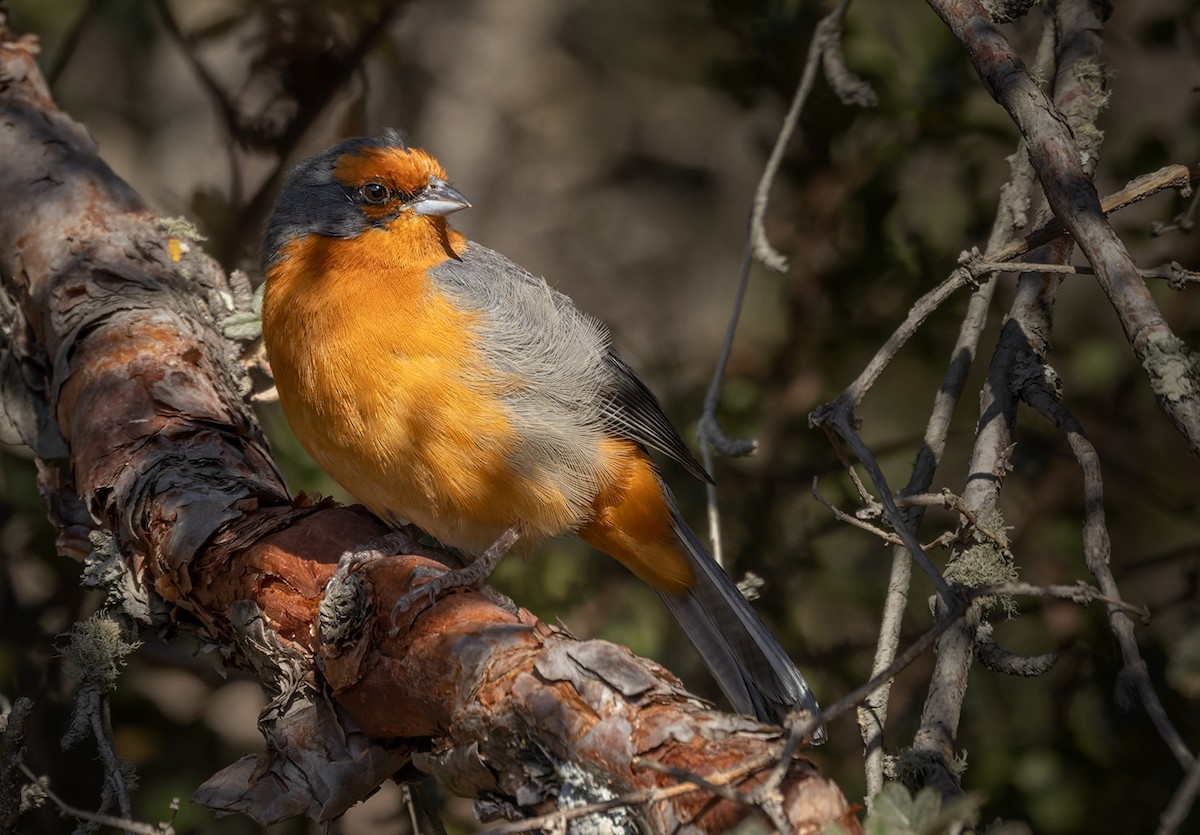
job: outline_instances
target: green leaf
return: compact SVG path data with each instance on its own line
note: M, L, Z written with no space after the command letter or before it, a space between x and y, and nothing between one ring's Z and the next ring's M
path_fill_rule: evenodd
M956 835L968 825L973 826L979 819L978 804L974 798L967 796L953 798L946 802L936 790L930 787L923 788L914 798L903 785L893 782L886 785L874 799L871 812L863 825L867 835Z

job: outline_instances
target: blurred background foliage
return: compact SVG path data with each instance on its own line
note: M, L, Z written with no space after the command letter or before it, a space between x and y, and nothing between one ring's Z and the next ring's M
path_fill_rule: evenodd
M780 0L413 0L143 0L8 0L13 28L40 36L58 104L91 130L105 159L159 211L195 218L223 264L257 273L256 247L280 168L345 136L398 126L440 158L475 208L454 217L458 228L529 267L610 324L618 344L691 439L732 298L750 200L825 4ZM847 62L879 92L878 108L848 109L819 80L772 194L768 236L792 261L786 276L755 268L721 409L726 428L759 440L757 456L716 463L730 573L752 570L767 580L759 605L827 704L867 679L890 562L887 546L837 522L810 495L814 475L828 498L851 510L855 498L822 434L806 427L810 410L837 395L885 340L917 297L952 271L959 253L986 235L1017 137L937 18L919 1L857 0L844 33ZM974 669L958 741L969 754L965 786L985 796L985 816L1026 821L1037 833L1147 831L1182 777L1140 709L1127 711L1117 681L1121 660L1100 608L1024 601L1019 618L997 624L997 638L1012 650L1061 652L1057 666L1041 679L1017 680ZM1200 740L1195 658L1200 562L1197 462L1160 413L1101 291L1083 276L1061 288L1050 361L1063 377L1066 401L1095 441L1104 462L1115 571L1126 599L1154 612L1138 635L1161 697L1193 749ZM31 759L64 797L82 808L96 805L100 767L86 751L57 749L71 706L54 637L98 604L77 587L78 566L56 556L29 459L15 449L0 456L0 693L37 699ZM253 682L222 670L206 648L148 638L113 697L118 750L140 768L139 816L155 821L216 769L260 745L254 721L263 699ZM1102 120L1101 194L1159 165L1200 159L1200 5L1193 0L1118 3L1103 35L1112 101ZM615 564L571 541L502 564L495 584L547 620L559 619L581 636L610 638L665 662L697 692L716 698L715 687L652 595ZM1023 411L1003 505L1023 579L1041 583L1086 578L1080 545L1081 479L1064 439L1037 416ZM932 317L875 388L862 408L863 431L895 486L905 483L967 299L962 295ZM1149 236L1149 226L1184 209L1182 198L1163 194L1114 218L1139 264L1200 264L1197 235ZM978 411L974 395L1014 282L1006 276L935 487L961 491ZM862 797L861 743L851 719L840 720L815 758L853 800ZM292 488L344 496L299 450L274 406L261 413ZM892 698L889 747L905 746L917 726L930 661L926 657L900 675ZM405 832L399 789L387 786L336 831ZM1200 347L1200 289L1176 293L1159 282L1152 289L1176 334ZM245 818L221 821L185 802L177 818L178 832L256 832ZM667 468L689 518L703 531L703 490ZM1042 22L1037 11L1005 29L1031 63ZM928 584L918 577L905 630L913 637L929 625ZM440 797L452 832L473 829L469 801ZM29 832L70 830L49 812L29 819ZM931 511L921 537L927 542L955 521ZM271 832L315 832L294 821Z

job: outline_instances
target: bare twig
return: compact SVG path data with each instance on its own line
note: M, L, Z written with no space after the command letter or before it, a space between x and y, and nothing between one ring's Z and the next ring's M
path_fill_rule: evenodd
M1170 329L1125 248L1107 222L1093 186L1080 161L1080 152L1068 123L1059 116L1043 91L1038 87L1002 33L990 21L978 0L928 0L929 4L962 43L989 92L1004 107L1029 143L1030 157L1052 209L1097 272L1097 278L1117 314L1129 342L1146 371L1160 409L1185 438L1193 452L1200 452L1200 386L1194 361L1185 344ZM1096 17L1096 38L1101 24Z
M1165 190L1177 190L1187 193L1191 188L1191 184L1200 177L1200 166L1190 167L1178 164L1171 164L1136 178L1120 190L1109 195L1101 200L1101 211L1107 216ZM1028 234L996 251L989 250L986 257L992 261L1007 261L1021 256L1066 234L1061 222L1056 217L1047 221Z
M996 285L995 281L983 281L972 293L942 382L935 396L923 443L918 453L905 493L918 493L929 489L944 452L953 414L965 388L967 376L975 360ZM911 559L906 548L893 548L892 563L872 670L872 677L880 675L894 663L899 646L903 615L907 605L911 575ZM866 697L858 712L858 722L865 749L866 796L868 807L884 785L884 734L891 683L890 679ZM1009 239L1025 224L1030 187L1034 175L1022 145L1010 159L1012 170L1008 181L1001 190L1001 198L989 237L989 251ZM914 531L918 529L924 513L918 508L908 513L908 523Z
M818 63L824 53L831 50L839 50L842 22L851 0L839 0L837 6L817 24L810 45L800 82L756 190L750 222L752 247L755 257L773 270L784 272L788 269L787 259L773 248L767 239L763 222L768 204L770 189L808 97L815 83ZM843 77L836 69L839 65L844 71L844 62L834 60L826 65L836 68L830 80ZM852 98L853 103L864 104L873 103L873 97ZM857 90L864 89L860 81Z
M980 286L987 280L988 270L979 268L976 262L996 266L1026 254L1034 248L1060 239L1066 232L1056 219L1043 225L1022 239L997 247L990 243L986 254L977 256L969 252L960 257L960 267L941 283L914 303L906 317L854 381L847 387L842 396L850 399L851 407L856 409L881 374L928 317L959 290L965 287ZM1171 165L1134 180L1123 189L1106 198L1103 205L1108 212L1120 209L1165 189L1185 187L1200 174L1181 165ZM1045 265L1039 262L1034 271L1041 271Z
M1200 190L1192 194L1185 211L1175 216L1170 223L1164 224L1160 222L1156 222L1151 225L1151 235L1160 236L1169 232L1176 231L1189 232L1193 229L1198 205L1200 205Z
M1169 804L1160 817L1160 822L1155 835L1175 835L1188 817L1195 800L1200 791L1200 758L1196 758L1192 766L1188 771L1184 779L1174 793Z
M746 242L734 301L721 350L706 395L700 422L701 455L706 470L711 474L713 466L710 444L723 454L740 457L753 454L758 446L752 439L734 439L725 434L716 417L723 381L739 320L753 258L757 257L771 268L782 272L787 269L787 261L767 241L763 222L768 204L769 193L786 149L815 80L817 68L823 57L827 79L847 104L870 106L877 100L868 85L848 70L840 51L841 26L850 0L840 0L838 6L817 24L800 82L757 187L750 215ZM708 484L706 492L710 538L714 559L723 566L723 553L715 484Z
M970 263L969 268L972 272L987 273L1018 273L1029 272L1047 274L1074 275L1096 275L1095 269L1089 266L1078 266L1067 264L1045 264L1025 262L998 262L980 261ZM1188 270L1177 262L1172 262L1155 268L1137 268L1138 275L1144 279L1163 279L1168 281L1172 289L1180 290L1193 283L1200 283L1200 272Z
M867 471L876 490L876 496L883 506L886 517L909 551L928 576L940 598L949 606L952 593L941 573L928 558L913 531L909 529L902 513L896 504L886 478L870 450L854 428L843 396L831 406L821 407L810 416L810 424L820 426L832 439L835 433L845 442Z
M668 766L652 760L637 759L633 763L634 768L642 768L668 775L683 783L691 784L704 789L719 797L739 803L748 803L748 796L729 787L729 786L693 773L685 769Z
M748 456L758 448L756 442L751 439L734 439L727 436L719 424L716 413L720 400L723 383L747 288L750 268L752 260L749 234L746 241L734 299L726 332L706 394L699 424L700 452L705 469L710 475L714 472L712 450L713 446L723 454L733 456ZM710 540L713 556L719 565L724 565L719 512L715 482L706 484L706 493Z
M818 489L818 477L813 477L812 494L817 500L831 511L837 520L871 533L885 542L894 545L903 545L903 540L898 536L855 516L846 513L835 506Z
M1085 606L1093 602L1100 602L1117 609L1136 615L1144 622L1149 621L1149 612L1145 606L1138 606L1109 595L1082 581L1072 584L1056 584L1042 585L1020 582L998 583L975 587L971 593L976 596L1027 596L1065 599Z
M39 786L39 790L55 805L61 815L96 824L120 829L135 835L173 835L175 830L170 822L163 822L156 825L144 823L125 818L121 818L101 813L96 813L74 807L64 801L51 790L45 781L37 775L22 762L19 767L29 780Z
M1077 420L1060 402L1043 389L1026 392L1024 399L1066 434L1084 477L1085 516L1083 537L1085 562L1098 581L1100 590L1111 600L1108 604L1109 624L1118 641L1125 665L1121 675L1135 690L1156 730L1184 769L1193 769L1196 758L1173 725L1155 691L1137 644L1133 623L1122 607L1111 601L1120 601L1120 594L1110 566L1111 544L1105 521L1102 477L1099 456Z
M700 421L701 456L706 470L713 473L713 460L710 444L724 455L747 456L756 451L757 443L751 439L734 439L725 434L716 416L723 382L747 287L752 256L756 256L771 268L782 272L787 269L787 260L772 248L767 240L763 222L768 202L769 192L801 112L814 83L819 60L824 56L827 76L846 102L865 106L875 103L873 91L847 69L840 53L841 23L851 0L841 0L835 10L819 22L813 37L800 83L756 190L734 302L722 347L707 391ZM719 510L715 483L705 485L710 541L714 558L720 566L724 564Z

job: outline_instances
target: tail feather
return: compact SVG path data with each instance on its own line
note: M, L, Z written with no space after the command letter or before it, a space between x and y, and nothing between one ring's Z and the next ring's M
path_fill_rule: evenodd
M695 574L694 584L680 595L659 591L663 601L705 661L722 690L736 709L765 721L779 723L798 706L819 719L822 711L802 674L732 581L710 555L673 507L673 528L690 556ZM814 733L813 742L825 741L823 722Z

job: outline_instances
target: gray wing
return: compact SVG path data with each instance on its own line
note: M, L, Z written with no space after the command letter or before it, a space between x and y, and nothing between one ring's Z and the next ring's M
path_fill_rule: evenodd
M660 451L684 466L690 473L705 481L712 481L664 413L658 400L612 347L610 335L602 323L578 310L570 299L501 254L472 242L459 259L444 262L429 273L443 290L460 299L465 308L480 311L485 315L484 330L492 361L499 371L526 376L536 372L539 385L521 393L521 410L532 416L539 410L571 412L581 426L596 426L605 432Z

